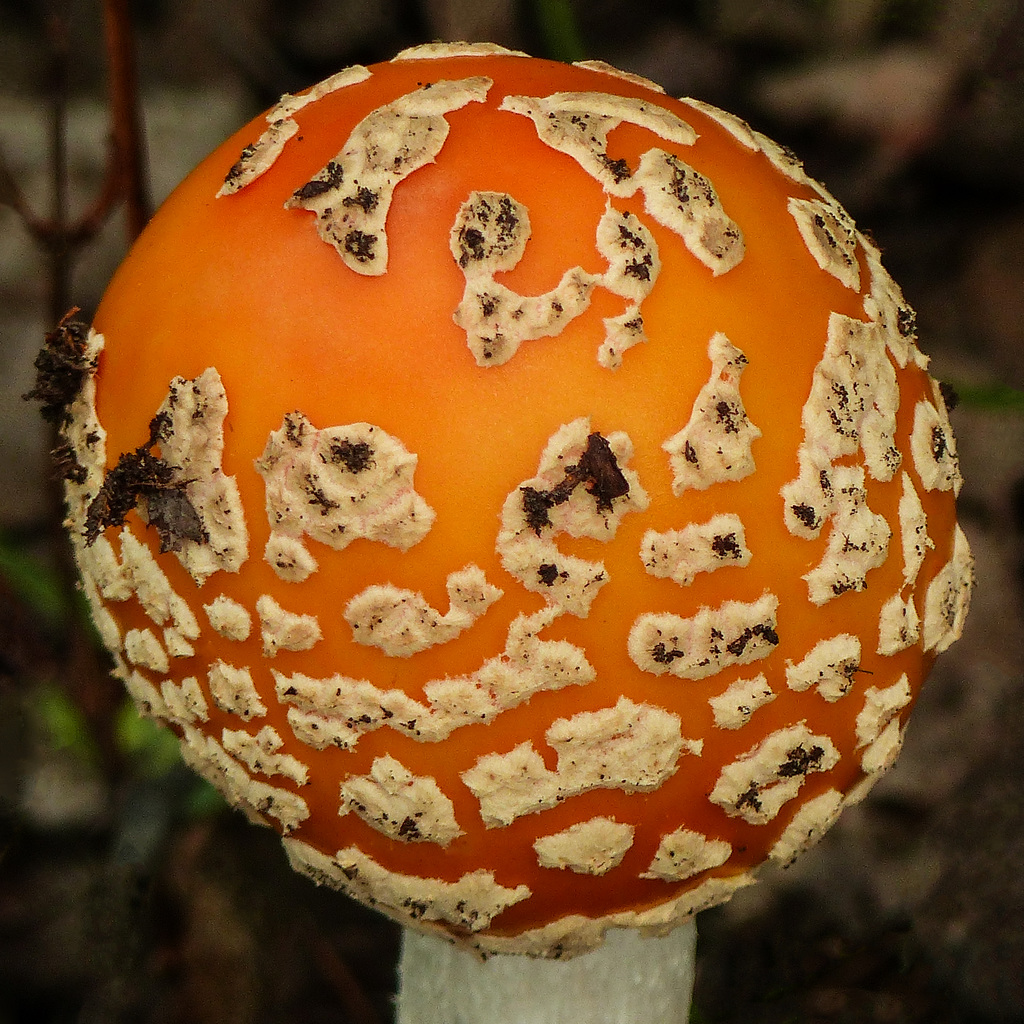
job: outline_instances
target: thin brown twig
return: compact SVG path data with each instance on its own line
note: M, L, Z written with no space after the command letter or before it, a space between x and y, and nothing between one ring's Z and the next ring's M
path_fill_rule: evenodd
M132 30L128 0L104 0L104 20L112 125L112 147L116 158L115 173L127 210L127 227L129 240L133 241L143 230L151 213L140 110L135 40Z
M50 303L50 321L54 323L71 304L71 255L67 236L68 210L67 111L69 82L68 77L70 46L67 22L66 3L48 13L46 25L51 54L49 81L51 86L50 144L51 203L49 220L50 230L45 237L50 263L51 284Z
M4 161L0 158L0 201L17 210L31 236L47 251L50 259L50 318L56 323L71 304L73 258L80 247L97 233L120 202L125 202L128 241L134 240L146 224L150 210L134 44L128 0L103 0L111 131L102 189L91 205L73 221L70 215L67 150L67 106L72 48L68 28L68 0L53 0L46 24L51 53L50 181L51 199L47 217L36 214L30 208ZM89 721L106 769L116 773L120 760L113 734L113 708L122 698L122 689L111 680L108 662L82 620L71 617L62 666L67 688ZM77 573L67 541L60 529L62 499L55 485L53 499L60 566L69 593L74 589Z
M72 49L68 29L67 3L57 0L46 18L46 32L51 52L50 85L50 159L51 201L47 216L35 213L27 202L1 152L0 157L0 202L15 210L31 236L47 251L51 262L50 320L55 323L70 305L71 274L75 252L95 236L121 201L125 204L127 237L129 244L141 233L151 214L135 46L128 0L102 0L110 114L110 137L105 174L99 194L80 216L72 221L69 211L67 141L68 72Z

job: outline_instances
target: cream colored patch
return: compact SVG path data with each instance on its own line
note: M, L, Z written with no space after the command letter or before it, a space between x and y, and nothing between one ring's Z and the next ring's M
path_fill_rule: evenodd
M690 252L716 276L728 272L742 261L745 250L743 236L739 227L725 211L711 181L674 155L661 150L648 150L641 158L636 177L644 194L646 211L661 225L679 235Z
M178 684L169 679L162 682L160 689L169 720L179 725L194 724L196 720L207 722L209 716L208 703L196 677L187 677Z
M323 637L318 621L315 615L293 613L285 610L269 595L263 595L256 601L256 610L260 620L260 628L264 657L273 658L281 651L303 651L311 649Z
M819 199L809 200L790 197L788 201L788 209L796 224L808 250L820 269L830 274L847 288L859 292L860 286L860 269L857 257L857 239L853 223L843 209L837 205L829 204Z
M169 670L169 664L168 655L153 632L148 629L131 629L124 635L124 648L125 656L130 663L136 666L149 669L159 674L167 674Z
M596 817L571 826L560 832L538 838L533 845L541 868L567 869L575 873L599 876L618 866L632 845L635 831L633 826L605 817Z
M171 715L160 690L144 675L136 669L130 672L124 671L116 673L123 683L128 693L134 702L139 713L143 717L158 719L170 719Z
M862 450L869 474L876 480L890 481L903 460L895 441L896 419L900 396L894 370L886 354L882 326L833 313L830 317L825 353L815 368L810 393L802 411L804 438L798 451L799 476L782 488L787 529L796 536L813 539L833 512L835 499L832 476L836 460Z
M661 446L669 454L673 477L673 493L679 496L688 488L703 490L720 482L740 480L755 471L752 444L762 433L748 418L739 390L740 380L748 358L720 332L711 337L708 347L708 356L712 364L711 377L698 393L687 425Z
M830 462L861 449L869 472L875 480L891 481L903 458L895 444L896 418L900 397L895 371L887 356L881 331L875 324L832 313L829 320L828 338L824 354L815 368L811 392L802 412L805 442Z
M318 236L335 248L345 265L362 275L379 276L386 271L388 259L386 221L396 187L413 172L435 161L447 138L449 126L445 116L472 102L483 102L493 82L486 77L474 77L453 81L433 81L374 110L356 125L341 151L311 180L296 190L285 206L290 209L302 209L315 213Z
M415 776L397 760L389 756L375 758L368 776L349 776L341 785L341 816L352 812L377 831L395 840L410 843L430 842L445 847L464 833L457 823L452 802L442 791L433 777Z
M172 531L168 547L200 586L216 571L237 572L248 558L248 534L241 499L235 479L224 474L221 465L224 443L224 423L228 409L227 399L218 371L208 367L195 379L174 378L154 420L154 437L159 446L161 459L172 469L171 482L179 486L195 514L202 535L198 540L186 535L184 531ZM139 498L138 513L145 522L151 521L153 513L145 496Z
M241 498L235 479L224 474L221 466L224 444L224 423L228 410L227 399L219 373L211 366L191 381L177 376L170 384L168 394L157 413L154 423L158 424L155 434L163 460L173 469L172 481L179 483L196 514L204 536L200 541L176 534L171 550L200 586L216 571L237 572L248 558L248 535ZM139 515L148 522L149 512L145 498L140 498Z
M864 747L874 743L886 728L913 699L907 675L904 673L897 682L888 687L871 687L865 690L863 707L856 720L857 747Z
M822 698L828 702L833 703L846 695L853 688L855 674L860 670L861 654L860 638L848 633L844 633L819 641L798 664L787 659L786 678L789 689L799 692L815 687Z
M649 613L638 616L629 634L628 649L631 659L642 670L658 675L668 674L685 679L703 679L733 665L744 665L768 657L779 642L776 626L777 597L767 592L759 600L749 603L728 600L716 608L702 607L693 617L685 618L672 613Z
M195 652L194 648L176 627L168 627L163 630L163 641L164 647L170 657L177 658L185 658L194 656Z
M911 437L911 450L915 468L925 490L951 490L958 495L962 485L955 440L943 399L936 385L933 390L934 401L922 400L915 406L913 427Z
M621 212L608 205L597 230L597 246L610 268L598 279L601 286L628 300L627 308L621 315L604 319L605 337L598 353L598 362L607 369L616 369L621 365L623 353L632 347L647 340L643 325L642 304L653 288L661 269L661 262L656 241L648 229L630 212Z
M215 632L227 639L237 641L244 641L249 637L252 625L250 613L242 604L224 595L220 595L211 602L203 606L209 621Z
M747 724L756 710L776 699L776 695L769 685L764 673L750 679L739 679L732 683L725 692L718 696L710 698L708 702L712 708L716 727L726 729L739 729Z
M275 108L280 116L292 116L309 104L315 102L332 93L367 80L372 74L369 69L359 65L352 65L329 76L305 91L297 94L284 94ZM268 114L268 121L272 120Z
M901 290L882 265L879 250L868 239L860 234L859 239L866 258L869 275L869 291L863 302L865 312L871 320L880 324L887 347L901 369L911 363L925 370L928 365L928 358L917 348L916 316L913 310L905 300Z
M724 767L708 798L730 816L742 818L750 824L764 824L774 819L785 804L796 797L806 777L810 774L830 770L839 762L840 754L828 736L812 733L803 722L776 731L740 758Z
M318 563L299 538L273 532L265 545L264 558L271 566L279 578L287 582L298 583L305 581L318 570Z
M611 159L607 153L609 133L624 122L646 129L665 141L679 145L692 145L698 138L692 127L676 115L652 101L598 92L561 92L542 97L506 95L499 108L531 118L540 139L554 149L571 157L604 187L606 192L624 198L634 194L639 186L625 162Z
M501 912L529 897L532 891L524 884L509 889L497 883L492 872L479 870L466 874L456 882L406 875L386 870L355 847L346 848L330 858L307 844L287 838L284 843L291 866L315 881L338 889L404 923L423 926L432 922L441 922L472 932L484 931Z
M292 755L279 753L284 741L272 726L265 726L255 735L243 730L223 729L221 739L224 749L247 766L250 771L267 776L281 775L300 786L306 785L309 781L309 768Z
M494 274L513 269L522 258L531 234L531 226L527 208L507 193L484 191L473 191L461 206L449 234L449 248L454 259L468 279L493 278Z
M170 618L172 597L174 593L168 578L157 562L149 547L135 536L128 527L124 527L119 534L121 553L121 585L109 586L112 582L113 566L105 567L110 575L105 574L108 588L119 592L115 599L123 600L131 594L135 595L148 617L157 625L162 625Z
M643 153L635 170L625 161L608 155L608 134L622 122L634 124L675 145L691 146L697 137L691 126L671 112L653 102L597 92L557 93L544 97L506 96L500 108L531 118L541 141L572 158L601 185L608 195L624 198L642 190L647 212L663 226L680 235L689 250L716 275L728 271L742 259L744 251L742 233L725 212L711 182L673 154L655 147Z
M197 640L200 635L200 629L197 618L186 600L177 593L172 593L170 603L170 615L172 628L176 630L187 640Z
M219 198L236 193L263 175L278 159L288 141L298 134L299 126L291 117L281 116L279 106L275 106L265 115L268 126L256 140L244 147L236 163L232 165L216 195Z
M264 116L268 126L256 141L243 149L239 159L229 170L221 187L217 193L218 198L236 193L263 175L277 160L288 141L298 134L300 128L293 118L300 109L330 93L366 80L372 74L367 68L357 65L341 70L300 95L285 94Z
M527 53L517 50L509 49L501 45L487 42L473 42L459 41L457 42L433 42L415 45L402 50L392 59L392 63L403 60L426 59L440 59L452 57L475 56L513 56L528 57Z
M899 505L899 518L904 567L903 574L905 585L912 586L916 581L928 549L934 547L934 543L927 533L927 518L920 498L909 474L905 470L902 475L902 490Z
M635 346L647 342L642 313L637 306L630 305L624 313L614 317L604 318L605 339L598 351L598 363L606 368L614 370L621 366L624 353Z
M82 545L78 560L84 590L91 607L94 620L107 648L112 651L122 650L124 643L119 626L103 602L123 602L135 596L150 619L157 625L167 624L163 631L163 648L170 657L189 657L195 653L189 641L197 639L200 633L197 621L186 601L173 590L167 577L146 545L137 539L129 528L125 526L120 535L122 558L120 562L110 541L102 535L90 546Z
M309 808L305 801L295 793L252 778L240 762L229 754L216 739L186 725L181 740L182 757L186 764L205 778L221 793L230 804L243 810L253 822L269 825L268 819L275 819L280 829L287 835L309 817Z
M591 604L608 577L604 564L561 553L553 539L561 533L603 541L613 540L623 515L646 509L650 501L635 472L626 466L634 450L626 433L616 431L606 437L591 430L590 421L582 417L558 429L547 444L539 461L537 475L523 482L505 501L496 546L504 568L529 590L542 595L549 604L579 617L588 616Z
M701 743L682 738L679 717L659 708L636 704L624 697L613 707L554 721L545 734L548 743L557 753L557 769L549 770L531 742L524 742L507 753L483 755L460 777L480 802L481 817L488 828L505 826L522 815L549 809L562 801L595 789L619 789L626 792L652 792L676 771L679 758L685 753L699 753Z
M437 645L449 642L471 627L504 592L488 583L482 570L473 563L448 576L447 583L449 610L443 614L431 607L422 594L390 585L372 585L353 597L345 608L344 617L352 629L354 639L360 643L376 647L391 657L408 657Z
M108 651L115 654L123 650L123 640L119 624L104 603L98 591L91 580L83 572L81 581L82 590L87 602L93 623L102 642Z
M503 364L513 356L523 342L558 335L566 324L582 313L589 305L595 282L594 277L576 266L565 272L553 290L536 296L523 296L488 277L468 278L464 294L453 316L456 323L466 332L468 346L479 366L495 366Z
M755 130L753 134L757 144L757 148L767 157L771 165L788 179L796 183L814 187L818 184L812 180L804 169L803 163L789 147L781 145L762 133Z
M418 738L434 740L444 738L459 726L491 721L503 711L520 705L537 693L592 682L597 675L579 647L564 640L542 640L536 635L557 617L557 609L545 609L532 615L520 615L511 624L503 654L486 661L479 670L467 676L446 678L426 683L424 690L428 698L431 714L420 726Z
M711 572L729 565L746 566L753 557L746 545L743 524L737 515L720 513L705 523L688 525L682 529L659 532L651 530L645 533L641 545L641 558L648 573L659 578L668 578L682 586L689 586L699 572Z
M313 749L323 749L332 746L347 750L353 748L361 736L386 724L398 730L416 735L421 716L428 709L399 690L381 690L370 682L337 675L321 679L297 673L287 675L273 670L277 698L287 706L287 720L296 738Z
M883 604L879 616L879 637L876 653L885 656L891 656L916 644L920 638L920 621L912 596L904 600L900 594L895 594Z
M645 77L638 74L622 70L602 60L583 60L573 62L573 66L603 73L627 82L664 94L665 90L662 86Z
M636 315L642 302L651 292L662 268L657 244L652 234L634 214L617 210L608 203L604 214L599 222L596 237L597 248L610 267L600 278L601 286L632 302L627 314Z
M424 685L426 703L415 700L400 690L382 690L368 681L336 676L318 680L299 674L288 676L274 672L278 699L289 705L287 718L297 738L319 750L331 745L350 750L364 734L385 726L422 741L439 742L459 727L490 722L502 712L523 703L536 693L592 682L596 674L579 647L562 640L542 640L536 635L558 615L553 609L527 616L522 614L511 623L504 651L470 674L431 681Z
M111 544L105 537L99 536L90 547L73 535L72 544L82 583L82 591L88 604L93 623L105 648L113 652L122 651L124 644L120 626L105 601L126 601L131 595L131 589Z
M704 114L726 131L737 141L746 148L753 151L759 150L759 143L749 124L744 120L733 114L704 101L690 97L684 97L680 101Z
M874 784L879 776L885 774L895 763L903 746L904 736L899 720L895 719L884 728L880 734L865 750L861 759L861 767L870 780L870 785Z
M93 585L98 597L105 601L122 602L130 599L135 591L135 586L122 562L118 558L111 543L105 535L100 535L90 546L83 545L78 553L78 564L82 577ZM130 534L126 527L121 536L126 532ZM124 542L122 538L122 549L124 551Z
M524 342L554 336L589 307L594 288L603 287L630 302L622 316L605 319L606 338L598 354L599 362L612 369L621 364L622 351L643 339L641 304L653 287L661 267L655 239L634 214L607 207L597 227L596 246L609 265L605 274L592 275L578 266L567 269L554 289L536 296L523 296L495 280L495 274L513 269L523 257L531 231L528 210L507 193L473 192L460 209L449 235L449 249L466 278L463 296L452 318L467 334L467 344L479 366L497 366L509 361Z
M172 657L188 657L195 653L188 641L196 640L200 634L199 625L189 605L171 586L168 578L155 559L148 546L136 538L129 528L125 527L120 534L122 558L118 582L114 585L112 576L113 566L107 559L116 560L109 542L103 555L104 567L104 578L108 585L107 589L116 592L116 600L124 600L133 593L149 618L157 625L167 624L163 632L165 648Z
M602 944L606 932L611 928L630 928L652 937L662 936L706 909L727 901L739 890L755 882L754 872L742 872L725 877L710 877L668 901L639 911L630 910L597 918L569 915L538 928L510 936L488 934L472 937L467 946L485 954L517 954L565 960L589 952Z
M789 866L803 853L818 843L823 836L835 823L844 805L843 795L835 789L830 789L802 805L797 811L769 853L769 858L785 867Z
M297 539L305 536L339 550L360 537L406 551L424 537L433 523L435 513L415 490L412 482L418 459L398 440L380 428L364 423L318 429L300 412L287 414L280 429L272 433L255 467L265 482L267 513L273 535Z
M798 452L799 476L785 485L779 490L784 502L784 521L789 533L807 540L816 538L835 509L835 494L832 478L833 465L825 454L813 451L805 444Z
M249 669L230 665L218 659L213 664L208 673L208 685L214 704L223 711L235 714L245 720L255 717L262 717L268 712L254 685Z
M684 828L679 828L663 837L648 870L639 877L660 879L667 882L683 881L704 871L719 867L727 862L732 853L732 845L724 840L711 839L700 833Z
M112 547L102 534L90 545L85 541L89 506L103 485L106 465L106 432L97 419L95 408L95 375L99 358L105 343L102 335L89 328L87 332L77 327L67 327L81 347L81 368L84 374L77 393L66 409L66 420L60 427L58 435L76 469L75 473L65 475L64 494L67 513L64 524L69 533L75 560L81 576L83 592L99 635L107 649L114 653L122 649L121 627L103 602L127 600L131 592Z
M936 575L926 591L922 631L925 650L940 653L946 650L961 636L969 607L975 579L974 560L966 537L958 523L955 527L953 549L950 559Z
M885 518L868 507L864 479L864 470L860 467L841 465L834 468L835 507L832 516L833 521L825 552L818 566L802 577L807 581L809 598L813 603L820 606L850 591L863 591L867 586L867 575L869 571L882 565L887 557L891 530Z
M74 544L76 556L80 561L87 550L84 537L88 506L103 485L106 467L106 432L97 418L95 376L101 354L105 346L105 337L90 327L82 339L78 330L71 328L81 346L81 364L84 374L77 393L66 409L66 416L59 433L79 469L77 478L66 477L64 481L64 491L68 513L65 523Z

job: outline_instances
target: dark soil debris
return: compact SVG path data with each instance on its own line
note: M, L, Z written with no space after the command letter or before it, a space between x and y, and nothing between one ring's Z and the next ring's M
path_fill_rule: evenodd
M578 486L584 485L588 493L593 496L599 511L612 511L614 499L629 494L629 485L606 438L596 431L588 435L587 447L576 464L566 468L563 480L550 490L540 490L527 486L520 488L523 498L523 509L529 527L538 535L551 524L549 514L551 509L568 501Z
M84 537L88 545L92 545L106 528L123 525L128 515L143 500L146 504L149 522L157 531L162 551L180 551L185 542L204 543L210 539L200 516L186 492L189 481L178 478L178 469L152 452L166 426L166 421L160 415L152 420L150 437L147 442L132 452L122 454L113 468L108 471L98 492L87 507Z
M49 422L64 427L69 419L69 409L79 394L86 379L95 369L95 363L86 356L89 326L76 318L79 310L75 307L63 317L55 330L45 336L43 347L36 358L34 365L37 372L35 386L22 397L27 400L35 400L41 403L41 415Z

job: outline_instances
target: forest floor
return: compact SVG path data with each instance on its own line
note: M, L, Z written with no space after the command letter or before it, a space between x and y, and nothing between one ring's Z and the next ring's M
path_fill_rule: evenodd
M573 47L736 111L795 150L873 236L914 307L933 373L962 394L953 419L965 479L960 514L977 560L978 586L965 636L939 662L921 697L898 766L803 859L702 917L694 1020L706 1024L982 1024L1024 1021L1024 339L1024 13L1015 2L732 2L637 7L615 0L576 5L572 31L550 29L539 12L562 5L446 0L381 3L202 3L166 0L146 13L139 32L152 190L159 199L209 148L280 94L353 61L371 62L422 39L471 37L574 57ZM223 809L126 710L59 595L62 567L44 431L21 394L32 385L32 359L50 320L53 290L45 257L15 213L0 206L0 608L0 1024L274 1024L278 1022L380 1024L390 1018L399 930L373 913L292 874L276 839ZM42 209L48 201L47 84L50 66L39 5L0 0L0 148L22 191ZM101 38L94 5L70 2L74 57L68 137L73 204L84 206L101 177L105 132ZM123 252L123 219L115 217L78 257L72 287L76 302L89 312Z

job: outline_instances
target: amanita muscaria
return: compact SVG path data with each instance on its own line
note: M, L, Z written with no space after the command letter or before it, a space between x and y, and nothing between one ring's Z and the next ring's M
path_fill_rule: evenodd
M763 861L790 862L887 769L900 747L909 710L934 657L959 635L971 591L971 556L954 511L960 477L945 402L916 343L913 315L870 242L790 154L734 117L598 63L567 66L484 45L426 45L372 68L351 67L248 124L203 162L163 205L114 278L89 330L66 320L49 340L51 411L61 419L70 529L97 625L139 707L179 733L185 759L253 817L280 830L293 866L409 924L479 950L564 959L599 945L609 927L663 933L748 884Z

